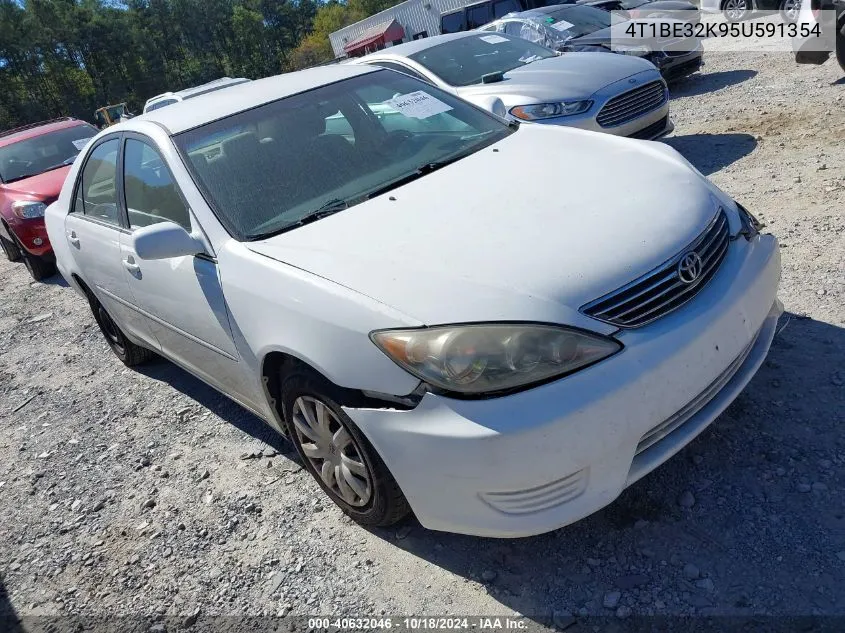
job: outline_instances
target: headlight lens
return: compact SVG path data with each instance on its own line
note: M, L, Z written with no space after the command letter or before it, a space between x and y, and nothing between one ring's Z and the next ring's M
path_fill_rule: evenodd
M401 367L430 385L449 392L479 395L513 390L576 371L618 352L623 346L616 340L578 330L558 326L527 324L478 324L399 330L384 330L371 333L371 339L389 357Z
M613 52L629 55L642 57L648 55L652 50L647 46L642 45L636 46L620 45L616 45L612 47Z
M19 218L30 219L43 217L47 206L44 202L24 201L17 201L12 203L12 210Z
M551 103L517 106L511 109L510 113L514 116L522 120L530 121L555 117L576 115L587 111L593 103L588 100L579 101Z
M739 203L735 201L742 227L740 232L748 239L750 239L759 234L759 231L765 226L759 220Z

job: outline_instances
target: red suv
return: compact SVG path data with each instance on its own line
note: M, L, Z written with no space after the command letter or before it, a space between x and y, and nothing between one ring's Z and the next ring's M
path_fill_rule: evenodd
M44 224L44 211L58 196L70 167L77 155L98 130L86 122L70 118L63 118L29 125L0 133L0 245L10 261L23 259L33 278L39 280L55 273L55 261Z

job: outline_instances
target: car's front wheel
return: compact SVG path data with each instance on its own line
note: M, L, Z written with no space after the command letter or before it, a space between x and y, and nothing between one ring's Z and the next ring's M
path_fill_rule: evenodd
M836 50L837 60L842 70L845 71L845 21L843 21L837 34L836 41Z
M17 245L12 241L0 235L0 246L8 260L15 263L21 259L21 252Z
M33 279L39 281L56 274L56 266L53 258L47 258L30 254L22 249L20 249L26 267Z
M96 297L89 293L88 297L90 306L96 322L108 345L119 359L127 366L131 367L142 363L151 359L155 355L152 351L144 347L135 344L128 339Z
M751 4L751 0L726 0L723 4L723 15L728 22L738 22L747 18L750 13L752 8Z
M308 372L298 372L286 378L281 387L285 418L291 438L307 469L325 492L347 515L362 525L384 527L397 523L410 513L409 505L397 483L376 451L332 396L336 390L330 383Z

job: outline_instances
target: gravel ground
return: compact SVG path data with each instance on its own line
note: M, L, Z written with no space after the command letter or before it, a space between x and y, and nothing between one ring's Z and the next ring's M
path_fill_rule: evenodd
M574 525L540 537L502 541L429 532L412 521L398 529L368 531L350 522L329 502L292 457L292 449L248 413L166 361L157 361L137 372L124 368L105 346L85 303L57 278L32 284L23 266L0 262L0 597L0 604L20 615L57 614L176 616L214 615L319 614L523 614L567 624L567 615L652 615L845 614L845 437L845 259L845 83L835 62L819 67L796 67L789 53L710 55L704 72L673 87L672 109L678 130L667 142L760 217L781 241L784 266L781 296L787 310L765 366L725 414L685 450L602 511Z

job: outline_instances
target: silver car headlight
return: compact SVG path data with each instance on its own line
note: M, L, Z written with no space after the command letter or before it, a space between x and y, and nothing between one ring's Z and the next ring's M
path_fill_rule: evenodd
M592 101L588 100L580 100L582 101L562 102L525 105L511 108L510 113L517 118L522 120L529 121L556 117L577 115L587 111L592 106Z
M19 217L25 219L31 219L43 217L47 206L45 203L36 201L16 201L12 203L12 211Z
M641 57L648 55L652 50L647 46L641 45L637 46L619 45L614 45L612 48L613 52L623 54Z
M507 324L473 324L411 329L374 331L370 336L373 342L399 366L428 384L445 391L465 395L477 395L511 391L562 376L584 368L620 351L623 347L618 341L600 335L561 326L511 323Z
M735 201L734 202L736 206L741 224L741 228L740 233L746 237L747 240L757 236L764 225L752 214L739 203Z

